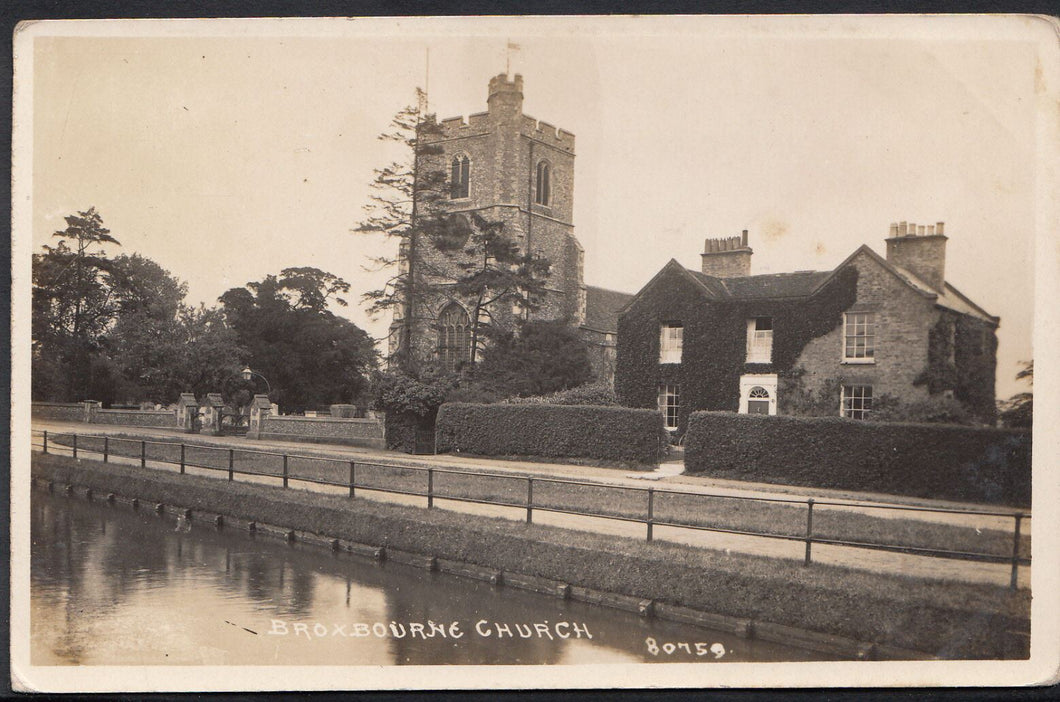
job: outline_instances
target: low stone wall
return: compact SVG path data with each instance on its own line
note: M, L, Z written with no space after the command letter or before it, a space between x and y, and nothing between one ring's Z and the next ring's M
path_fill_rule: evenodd
M67 403L33 402L31 406L31 417L35 419L66 421L84 421L85 413L84 403Z
M266 416L262 421L260 438L325 443L335 443L380 448L384 447L384 436L383 425L380 420L371 418L302 417L292 416Z
M93 412L92 423L118 425L124 425L146 427L177 427L176 412L172 410L124 410L100 409Z
M93 423L100 424L137 426L142 427L177 427L176 413L172 410L129 410L103 409L95 402L63 403L34 402L31 406L31 417L35 419Z

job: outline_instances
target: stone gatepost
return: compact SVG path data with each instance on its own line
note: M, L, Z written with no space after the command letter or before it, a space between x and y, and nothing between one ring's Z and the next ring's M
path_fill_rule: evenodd
M268 396L263 394L255 395L250 405L250 423L248 433L248 438L260 439L263 429L264 421L269 415L273 408L272 404L269 400Z
M95 422L96 414L101 407L101 403L98 401L86 400L82 402L84 411L83 420L86 423L90 423Z
M186 433L197 433L199 429L199 406L195 396L191 393L182 393L179 398L176 411L177 417L177 425Z
M222 431L222 419L224 402L220 393L209 393L201 404L201 408L200 412L202 428L205 432L215 436L221 435Z

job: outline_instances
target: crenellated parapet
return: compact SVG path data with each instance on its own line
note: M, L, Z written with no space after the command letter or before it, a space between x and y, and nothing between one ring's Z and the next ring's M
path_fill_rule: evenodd
M455 139L482 135L492 131L500 124L509 130L513 124L521 135L531 138L565 152L573 154L575 147L575 134L522 113L522 98L523 78L517 73L510 81L507 75L501 74L491 79L489 87L488 111L472 114L467 117L459 116L442 119L439 123L441 135L428 141Z
M520 126L520 132L524 135L538 140L567 152L573 153L575 146L575 135L568 131L523 114Z
M462 116L443 119L439 123L442 139L450 139L482 134L488 131L490 126L489 113L485 112L473 114L466 118Z

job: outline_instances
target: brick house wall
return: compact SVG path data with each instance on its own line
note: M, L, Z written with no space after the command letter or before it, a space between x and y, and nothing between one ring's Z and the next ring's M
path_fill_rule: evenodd
M844 341L844 327L841 322L830 333L809 341L793 366L806 372L802 379L807 390L814 392L836 385L835 414L839 414L840 400L837 383L872 385L874 397L887 393L905 403L925 399L930 395L926 386L915 384L928 362L928 332L938 319L939 313L932 300L922 295L880 265L863 251L848 263L858 271L856 301L847 312L874 312L876 323L874 363L852 363L843 361ZM787 402L793 391L792 382L782 377L779 384L779 400L783 414L799 414Z

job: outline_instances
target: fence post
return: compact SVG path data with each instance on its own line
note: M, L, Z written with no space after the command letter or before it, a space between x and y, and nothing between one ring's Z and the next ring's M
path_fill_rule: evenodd
M1010 589L1017 589L1018 585L1018 574L1019 560L1020 540L1021 522L1024 515L1021 512L1014 515L1015 522L1014 526L1013 545L1010 585Z
M77 438L78 438L77 434L73 434L72 451L72 457L76 459L77 457Z
M44 430L43 435L43 453L46 454L48 453L48 434L47 430Z
M185 457L185 444L182 442L180 445L180 473L183 474L185 473L186 460Z
M654 493L653 487L648 487L648 494L647 517L646 521L647 531L647 541L649 542L653 541Z
M355 476L356 478L355 469L355 461L351 460L349 463L349 497L354 499L355 495Z
M811 562L812 534L812 530L813 510L814 500L810 497L807 501L808 509L807 516L805 558L803 563L808 566Z
M141 444L141 454L140 458L141 468L146 468L146 441L142 439Z
M109 457L109 437L104 437L103 454L103 462L107 464Z
M228 451L228 480L231 481L233 480L234 470L234 449L230 448Z
M428 509L433 508L433 468L428 468L428 475L427 498L427 505Z
M288 468L288 455L284 453L283 458L283 487L286 488L288 487L288 481L289 477Z
M533 500L533 477L527 477L527 503L526 524L532 524Z

